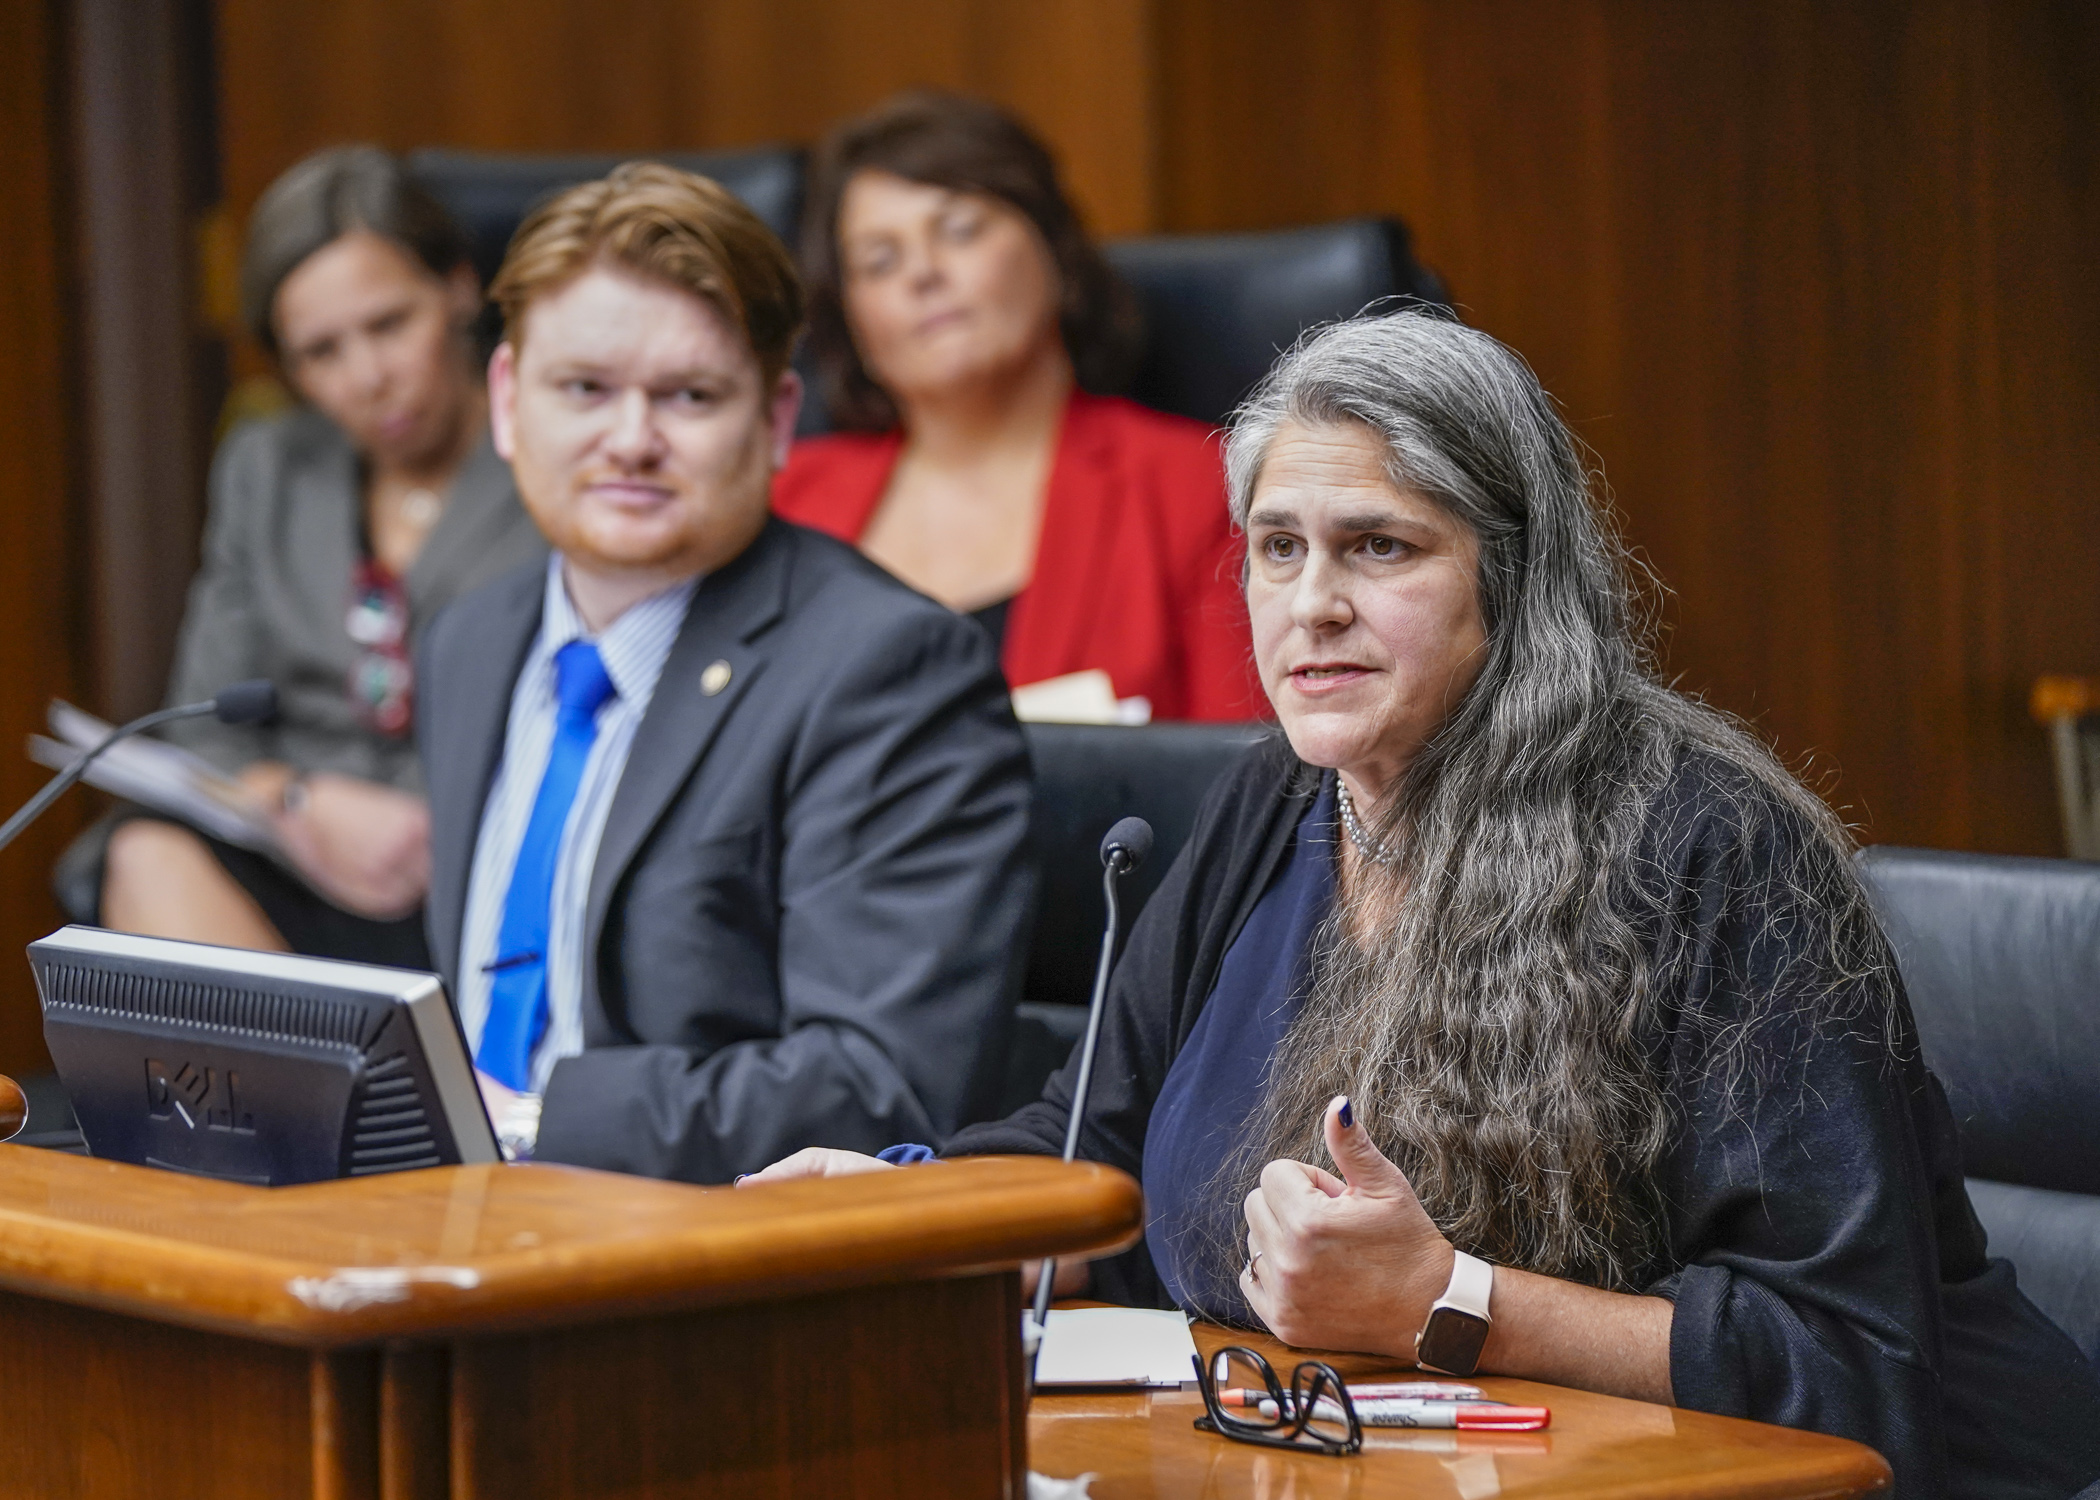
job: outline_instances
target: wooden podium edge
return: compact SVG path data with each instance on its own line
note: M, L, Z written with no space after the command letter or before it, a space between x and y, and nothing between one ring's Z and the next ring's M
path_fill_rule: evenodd
M878 1174L735 1189L702 1188L552 1166L446 1168L276 1191L190 1179L149 1169L0 1146L0 1288L186 1327L318 1350L762 1302L884 1282L962 1277L1009 1269L1044 1256L1106 1255L1135 1242L1142 1230L1142 1194L1130 1176L1105 1166L1040 1158L978 1158ZM529 1236L530 1247L446 1256L441 1245L396 1245L375 1255L334 1254L389 1213L479 1196L482 1238L505 1246ZM63 1191L25 1194L24 1171ZM632 1234L607 1234L626 1208L636 1215ZM35 1196L65 1207L25 1206ZM302 1233L316 1242L299 1254Z

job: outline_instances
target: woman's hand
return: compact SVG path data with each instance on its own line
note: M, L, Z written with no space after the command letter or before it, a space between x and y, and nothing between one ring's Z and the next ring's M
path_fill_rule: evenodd
M426 896L430 878L428 808L423 799L382 785L345 775L318 773L302 780L303 794L291 808L277 811L272 820L287 855L310 883L333 903L374 920L394 920L411 914Z
M249 764L238 773L236 779L265 814L281 806L286 787L296 778L297 773L290 765L275 761L257 761Z
M840 1149L812 1147L803 1149L754 1173L736 1178L737 1186L805 1178L842 1176L896 1169L890 1164L868 1155Z
M1287 1344L1308 1348L1376 1352L1413 1361L1415 1337L1452 1274L1453 1248L1427 1216L1405 1175L1382 1154L1353 1116L1347 1097L1337 1097L1324 1115L1326 1145L1343 1178L1301 1162L1281 1160L1270 1162L1245 1202L1250 1262L1239 1278L1242 1294L1267 1327Z
M1309 1348L1372 1352L1414 1360L1415 1339L1450 1280L1454 1250L1428 1217L1407 1180L1351 1117L1345 1096L1332 1102L1324 1120L1326 1143L1343 1179L1297 1161L1271 1161L1245 1205L1251 1263L1239 1280L1244 1297L1270 1330L1288 1344ZM1661 1297L1610 1292L1505 1266L1496 1268L1491 1307L1492 1325L1480 1369L1665 1404L1671 1403L1670 1340L1674 1306Z

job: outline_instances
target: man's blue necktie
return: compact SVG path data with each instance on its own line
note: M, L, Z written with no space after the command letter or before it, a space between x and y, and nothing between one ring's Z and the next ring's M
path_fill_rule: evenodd
M514 1090L530 1091L532 1056L549 1023L548 958L551 904L562 835L597 732L596 712L615 691L595 644L577 639L562 647L555 655L558 711L548 759L513 870L498 936L496 961L488 966L492 977L489 1008L475 1059L477 1068Z

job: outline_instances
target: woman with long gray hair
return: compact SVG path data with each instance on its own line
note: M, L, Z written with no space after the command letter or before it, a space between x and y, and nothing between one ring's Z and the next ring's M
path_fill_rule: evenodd
M1257 663L1283 731L1216 787L1188 845L1137 923L1113 981L1081 1154L1141 1175L1149 1205L1145 1245L1090 1268L1092 1294L1267 1328L1292 1345L1394 1354L1442 1371L1507 1373L1835 1433L1879 1448L1905 1495L2065 1496L2100 1475L2100 1384L2074 1345L2016 1291L2008 1265L1990 1261L1962 1185L1953 1126L1837 819L1748 733L1659 681L1625 562L1573 440L1524 362L1491 338L1441 319L1403 312L1327 327L1288 354L1235 418L1226 455ZM1060 1150L1074 1077L1070 1066L1019 1114L948 1140L945 1155ZM816 1150L760 1177L867 1169L870 1159Z

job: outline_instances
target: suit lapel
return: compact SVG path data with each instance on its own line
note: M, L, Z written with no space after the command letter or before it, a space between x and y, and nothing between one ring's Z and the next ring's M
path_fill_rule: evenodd
M642 723L638 727L610 809L592 873L585 917L585 953L597 955L614 892L656 825L690 779L726 717L763 669L766 652L751 641L784 612L792 558L792 536L785 524L772 520L751 547L726 570L705 579L695 593ZM702 686L703 674L718 661L729 664L728 684L710 695ZM596 962L585 969L586 1023L598 994Z
M427 749L441 743L451 754L433 764L426 752L426 773L431 785L433 870L447 872L443 890L432 889L433 921L431 927L441 971L456 981L468 886L486 800L505 740L509 710L516 679L539 628L546 585L544 566L520 572L494 585L473 631L451 644L457 670L446 673L447 702L432 706L444 715L448 730Z

